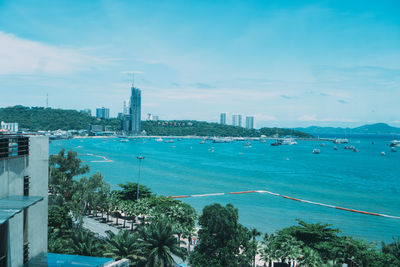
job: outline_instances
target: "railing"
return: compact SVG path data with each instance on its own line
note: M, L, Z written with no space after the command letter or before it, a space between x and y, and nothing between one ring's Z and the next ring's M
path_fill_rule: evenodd
M9 158L22 156L29 155L29 138L25 136L19 135L0 135L0 160Z

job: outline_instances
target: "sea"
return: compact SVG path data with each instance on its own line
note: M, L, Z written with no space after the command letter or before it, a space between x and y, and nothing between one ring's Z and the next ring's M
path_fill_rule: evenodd
M348 137L349 144L357 148L358 152L344 148L345 144L337 145L329 141L298 141L297 145L270 146L274 139L266 142L252 141L250 146L244 142L222 143L214 143L207 141L202 145L199 139L170 139L174 142L157 142L155 138L138 138L123 142L118 138L88 138L51 141L50 153L55 154L63 148L76 151L84 163L90 165L90 175L100 171L113 189L118 189L118 185L127 182L137 182L139 177L139 163L138 156L143 156L140 166L140 184L147 186L158 196L186 196L202 194L227 193L223 195L181 198L181 200L193 206L200 214L204 206L216 203L223 205L230 203L239 210L239 221L248 228L255 228L264 233L272 233L280 229L296 224L296 218L311 223L320 222L341 230L341 234L378 242L393 242L392 237L400 237L400 219L356 213L284 198L282 195L319 203L375 213L400 216L400 152L392 152L390 146L391 136L363 135ZM228 194L229 192L260 190L280 194L280 196L264 193ZM313 149L319 149L321 154L312 154Z

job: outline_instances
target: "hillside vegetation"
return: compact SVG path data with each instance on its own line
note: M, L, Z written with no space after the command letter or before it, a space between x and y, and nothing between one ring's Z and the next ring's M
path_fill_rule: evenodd
M19 129L28 129L32 131L46 130L73 130L89 129L89 125L96 125L111 126L114 131L120 131L121 124L119 119L114 118L110 119L98 119L87 114L74 110L68 110L37 107L13 106L15 107L0 108L0 121L9 122L19 122ZM186 121L142 121L142 130L145 130L147 135L178 136L184 136L188 135L199 136L230 136L237 137L241 136L250 137L258 137L261 135L272 136L277 135L282 136L289 135L306 138L312 136L308 134L300 131L290 129L274 128L248 129L241 127L205 122L184 120Z

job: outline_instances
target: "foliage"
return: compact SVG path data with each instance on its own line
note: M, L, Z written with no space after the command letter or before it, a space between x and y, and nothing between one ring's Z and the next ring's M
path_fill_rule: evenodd
M275 128L269 128L265 127L258 130L254 129L247 129L243 127L198 121L188 120L182 121L142 121L142 129L146 131L147 135L176 136L184 136L188 135L197 136L218 136L225 137L223 136L240 137L240 136L247 137L260 137L260 135L272 136L275 135L283 136L290 135L300 137L312 137L309 134L291 129Z
M112 257L117 260L124 258L130 259L131 265L146 259L144 257L140 256L141 250L140 251L141 245L138 239L138 235L134 233L130 233L129 231L125 230L126 231L121 231L117 234L114 233L108 230L106 231L107 237L105 240L107 244L106 247L106 253L103 255L107 256Z
M175 262L172 256L174 255L180 258L184 259L185 254L184 250L180 248L180 242L175 237L176 232L172 225L168 219L164 217L159 220L155 221L148 225L140 229L139 234L144 250L144 256L146 259L146 266L151 267L160 267L175 266Z
M119 190L113 191L113 195L118 199L123 201L126 200L136 201L137 197L137 194L138 184L133 182L127 182L124 184L117 185L123 189ZM139 184L139 198L147 198L153 196L152 192L151 191L148 187Z
M246 253L249 247L250 235L249 231L238 222L238 211L230 203L224 207L219 204L214 204L205 207L199 219L199 223L201 227L198 233L199 237L199 243L195 248L190 257L191 264L195 266L222 266L226 267L235 266L251 266L252 257Z
M67 130L76 129L74 130L88 129L89 125L97 125L110 126L115 130L120 130L120 120L116 119L98 119L85 113L74 110L68 110L37 107L14 106L12 107L0 108L0 121L11 122L18 122L20 128L29 129L33 131L44 130Z

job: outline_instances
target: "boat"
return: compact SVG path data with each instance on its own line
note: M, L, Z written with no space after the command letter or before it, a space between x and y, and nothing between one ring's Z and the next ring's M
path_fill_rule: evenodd
M157 142L162 142L163 140L161 137L155 140Z
M333 142L333 143L338 144L347 144L348 143L348 139L344 138L345 139L335 139Z
M397 152L396 148L394 147L392 147L391 150L393 152Z
M400 147L400 140L395 140L391 141L391 142L390 146L393 147Z
M334 150L338 150L337 146L334 146L333 148Z
M320 154L320 149L313 149L312 153L315 154Z
M266 143L266 140L264 139L260 139L261 144L262 143Z
M358 152L358 149L357 148L353 148L353 152Z
M216 137L212 139L212 142L215 143L230 143L234 141L232 138L226 137L218 138Z
M166 140L163 142L168 143L173 143L175 141L171 139L167 139L169 140Z
M324 147L325 147L325 143L323 143L319 146Z
M281 139L281 144L284 145L297 145L297 141L293 138L289 137L284 137L286 138Z
M250 142L246 142L242 145L247 146L251 146L251 143Z
M281 140L276 140L275 142L270 144L272 146L278 146L282 144Z
M382 151L381 154L383 156L385 156L385 152Z
M127 139L120 139L120 142L124 142L122 143L126 142L125 143L130 141Z

